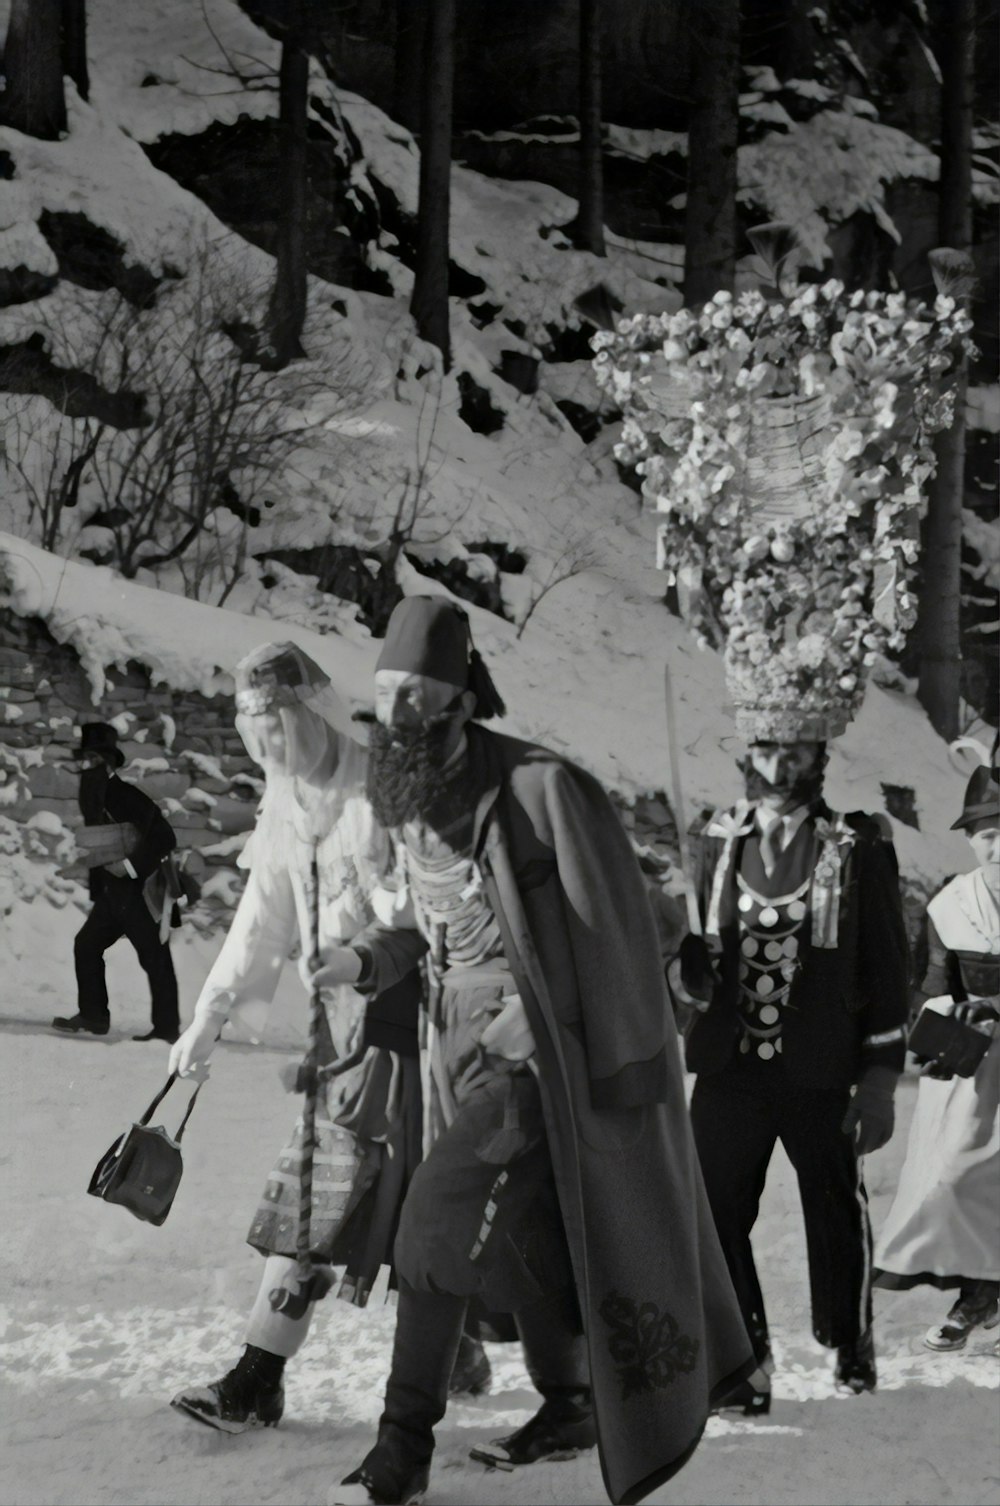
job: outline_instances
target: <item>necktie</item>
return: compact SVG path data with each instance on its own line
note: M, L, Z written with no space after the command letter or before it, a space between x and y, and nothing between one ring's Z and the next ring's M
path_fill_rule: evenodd
M760 837L760 850L765 872L768 876L772 874L783 848L784 824L782 817L775 815L770 820L763 830Z

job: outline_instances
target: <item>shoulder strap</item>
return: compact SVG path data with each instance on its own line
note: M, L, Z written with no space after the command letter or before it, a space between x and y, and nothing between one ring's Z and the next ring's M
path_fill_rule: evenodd
M163 1100L177 1079L177 1074L170 1074L164 1086L154 1098L138 1123L143 1126L147 1125L152 1115ZM180 1125L174 1137L175 1142L179 1144L201 1089L204 1084L204 1080L198 1083L190 1099Z

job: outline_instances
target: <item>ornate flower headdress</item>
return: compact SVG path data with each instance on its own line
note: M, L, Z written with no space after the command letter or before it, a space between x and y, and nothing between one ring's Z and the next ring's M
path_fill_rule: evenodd
M702 643L722 649L739 731L750 740L822 739L842 731L861 703L867 671L879 655L901 647L916 610L909 584L917 554L922 485L934 469L933 434L953 421L952 375L969 343L970 320L957 298L941 292L932 307L899 293L853 292L833 280L769 296L760 291L717 294L701 309L623 319L615 333L595 336L597 380L623 411L625 422L616 455L642 474L644 496L665 519L659 530L659 562L676 586L681 609Z

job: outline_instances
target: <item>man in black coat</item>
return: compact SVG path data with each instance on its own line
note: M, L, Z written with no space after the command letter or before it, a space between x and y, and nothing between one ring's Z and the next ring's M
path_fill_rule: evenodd
M804 739L753 743L744 768L747 800L716 816L703 833L699 885L704 937L688 936L670 976L677 998L693 1007L686 1026L686 1065L697 1077L690 1111L710 1204L760 1369L727 1402L747 1414L769 1411L771 1358L767 1323L750 1241L772 1151L779 1138L797 1174L806 1229L814 1334L819 1343L837 1350L835 1382L842 1394L875 1389L876 1372L871 1331L871 1236L860 1157L883 1146L893 1134L893 1089L904 1064L908 993L908 958L894 850L878 821L862 813L836 816L822 800L825 743Z
M125 762L113 725L97 722L82 725L80 747L74 756L80 769L79 803L86 827L130 823L139 835L128 857L89 869L89 888L94 907L75 939L74 948L78 993L78 1013L71 1017L55 1017L53 1027L65 1033L108 1034L110 1019L103 953L124 935L130 941L149 980L152 999L152 1029L134 1040L162 1039L173 1043L179 1033L178 990L167 937L144 896L144 885L176 845L176 836L155 802L138 788L120 779L115 772Z

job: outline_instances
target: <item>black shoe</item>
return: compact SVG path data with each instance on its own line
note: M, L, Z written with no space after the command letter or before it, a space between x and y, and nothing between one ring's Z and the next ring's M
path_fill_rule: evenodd
M943 1324L933 1327L925 1334L923 1342L925 1347L940 1352L964 1348L973 1329L979 1325L988 1331L1000 1324L1000 1307L995 1299L988 1297L977 1302L964 1297L954 1304Z
M592 1404L588 1393L579 1393L579 1399L562 1398L546 1400L536 1414L514 1433L478 1446L470 1451L470 1458L494 1468L510 1469L539 1462L569 1459L596 1445L597 1437Z
M88 1033L99 1036L107 1035L110 1027L109 1021L86 1017L79 1013L71 1017L55 1017L51 1022L53 1028L65 1033Z
M876 1390L877 1376L872 1332L869 1328L857 1340L838 1348L834 1375L836 1390L843 1395L858 1395Z
M418 1466L408 1480L401 1482L391 1470L382 1467L370 1456L369 1461L350 1474L329 1492L327 1506L420 1506L426 1493L429 1477L429 1465Z
M171 1399L171 1406L218 1431L234 1434L256 1428L276 1426L284 1412L284 1392L282 1377L284 1359L248 1345L236 1366L221 1379L196 1390L179 1393Z
M764 1416L769 1414L771 1406L771 1390L766 1380L760 1385L755 1385L752 1379L746 1379L725 1395L723 1399L711 1407L709 1415L723 1415L731 1413L738 1413L747 1416Z
M449 1385L449 1395L454 1396L466 1395L475 1397L490 1391L492 1376L490 1362L481 1343L477 1339L463 1333Z
M178 1031L168 1033L162 1032L153 1029L144 1034L134 1035L131 1040L138 1042L145 1042L153 1040L161 1040L169 1044L175 1043L179 1037Z

